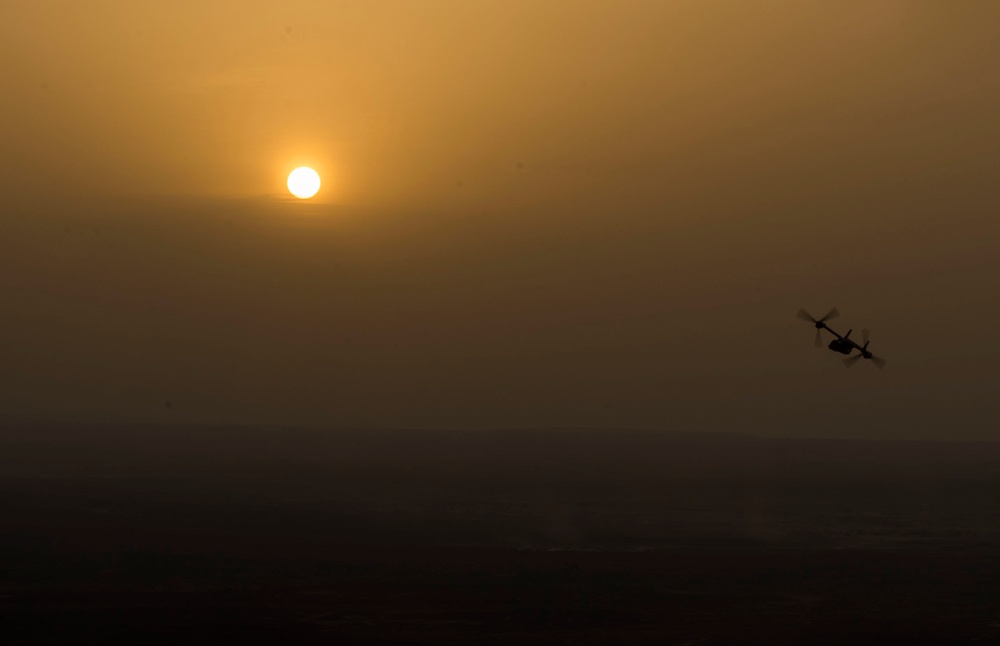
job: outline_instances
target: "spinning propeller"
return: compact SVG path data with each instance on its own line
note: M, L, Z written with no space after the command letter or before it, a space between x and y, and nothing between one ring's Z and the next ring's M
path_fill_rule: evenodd
M867 348L869 342L870 330L862 329L862 337L863 345L859 350L860 354L844 359L845 366L849 368L853 366L859 359L870 359L881 370L885 365L887 360L874 356Z
M800 318L812 322L816 329L814 344L817 347L822 346L821 330L826 327L825 324L826 321L837 317L840 314L836 308L833 308L821 318L816 319L805 310L801 308L796 315Z

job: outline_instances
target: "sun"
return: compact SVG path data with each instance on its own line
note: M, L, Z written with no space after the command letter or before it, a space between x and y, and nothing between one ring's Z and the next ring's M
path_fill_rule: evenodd
M287 185L290 192L295 196L301 199L305 199L313 197L320 189L321 182L319 174L311 168L305 167L298 167L289 174L287 181Z

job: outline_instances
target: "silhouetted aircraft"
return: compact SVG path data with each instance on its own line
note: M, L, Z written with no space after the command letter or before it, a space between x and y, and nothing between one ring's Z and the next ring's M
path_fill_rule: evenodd
M875 356L868 350L869 340L869 329L862 329L862 346L849 338L852 329L842 336L826 325L826 321L839 316L839 312L834 308L821 318L816 319L803 309L798 310L797 316L814 324L816 329L815 346L819 348L822 344L821 332L824 328L836 337L827 345L830 350L847 355L851 354L855 349L861 353L844 360L845 366L850 367L860 359L870 359L880 369L885 366L886 360Z

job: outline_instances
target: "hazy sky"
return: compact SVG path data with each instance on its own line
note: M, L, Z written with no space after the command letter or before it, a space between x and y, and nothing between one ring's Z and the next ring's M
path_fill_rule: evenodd
M627 426L803 435L1000 438L1000 45L1000 2L884 0L822 2L725 0L444 2L5 0L0 7L0 421L244 423L414 427ZM794 316L800 306L819 314L834 305L843 313L834 329L872 328L872 350L890 361L883 372L866 363L847 371L835 353L812 348L813 330ZM322 174L325 189L308 203L286 197L285 176L301 164Z

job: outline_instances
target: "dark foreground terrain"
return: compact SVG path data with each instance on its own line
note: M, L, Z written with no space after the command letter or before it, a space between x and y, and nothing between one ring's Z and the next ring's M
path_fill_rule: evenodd
M760 439L745 436L582 430L463 432L128 428L0 429L0 644L97 643L387 643L458 644L584 643L731 644L1000 644L1000 445Z

